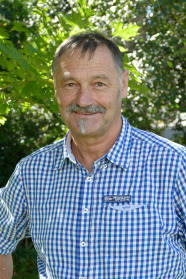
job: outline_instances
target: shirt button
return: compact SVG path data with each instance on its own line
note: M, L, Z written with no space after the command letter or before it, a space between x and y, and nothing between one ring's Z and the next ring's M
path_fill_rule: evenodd
M88 213L89 209L88 211L88 208L86 208L82 211L85 213Z
M103 167L105 170L107 168L107 164L104 164Z
M92 178L91 177L87 177L86 180L90 182L92 181Z
M84 247L86 246L86 242L81 242L81 246Z

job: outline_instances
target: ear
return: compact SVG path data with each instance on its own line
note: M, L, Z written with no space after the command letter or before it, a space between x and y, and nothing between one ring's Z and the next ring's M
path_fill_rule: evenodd
M129 71L127 70L125 70L123 74L122 89L122 98L126 98L127 97L128 89L128 83Z

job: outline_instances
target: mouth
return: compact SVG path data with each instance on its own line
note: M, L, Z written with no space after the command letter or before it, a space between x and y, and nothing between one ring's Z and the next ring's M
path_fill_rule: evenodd
M72 111L73 113L79 116L93 116L98 114L98 112L93 113L83 112Z

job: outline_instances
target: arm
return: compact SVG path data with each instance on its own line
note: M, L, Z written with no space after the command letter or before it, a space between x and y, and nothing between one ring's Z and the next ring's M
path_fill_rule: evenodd
M11 254L7 255L0 254L0 279L11 279L13 275L13 265L12 256Z
M22 188L22 182L20 178L19 168L17 168L14 173L11 177L6 187L0 189L0 279L11 279L13 271L13 265L11 253L15 250L18 243L21 239L25 237L29 237L30 235L28 228L28 218L27 209L25 205L26 204L24 195L24 191Z

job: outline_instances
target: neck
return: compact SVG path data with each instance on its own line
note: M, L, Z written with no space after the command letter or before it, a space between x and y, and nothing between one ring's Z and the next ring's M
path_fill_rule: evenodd
M118 137L121 130L121 129L122 124L117 130L115 128L114 132L112 131L111 135L108 135L108 134L98 138L87 137L83 136L79 137L75 137L72 135L71 147L72 151L73 154L76 158L84 167L88 169L89 173L91 173L93 168L93 163L97 160L102 157L109 151L116 141Z

